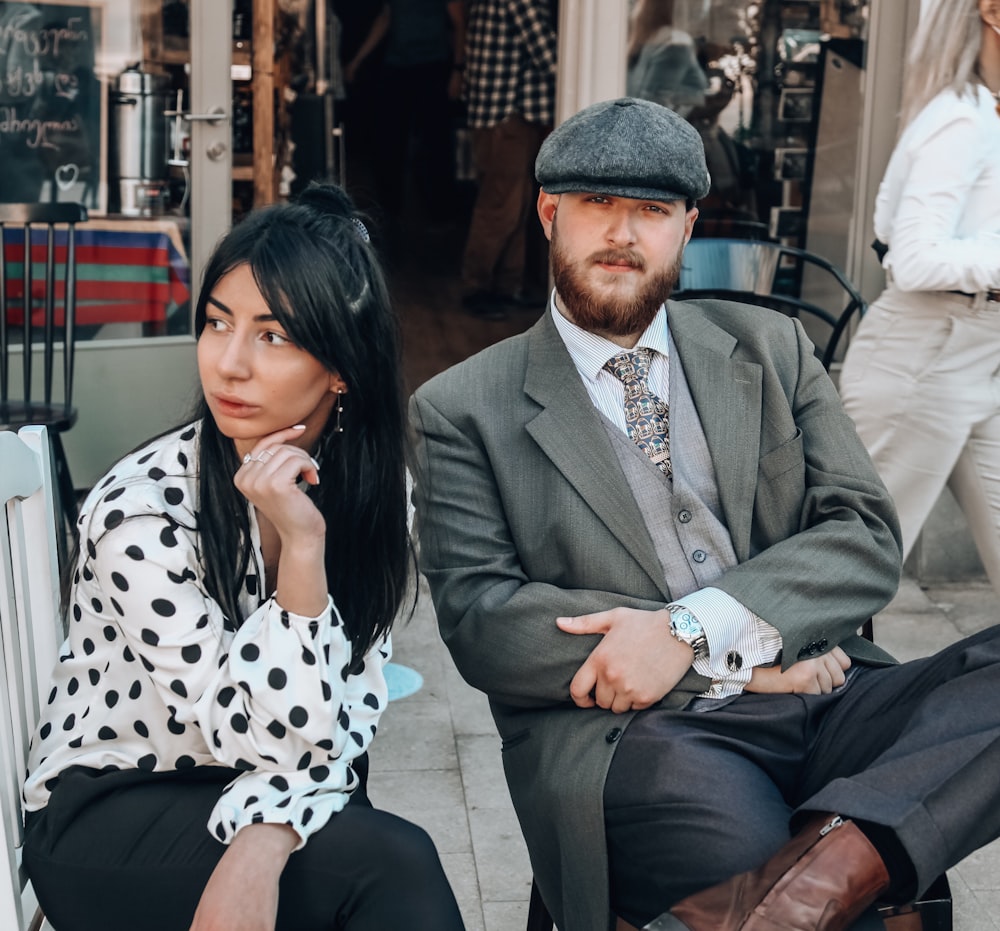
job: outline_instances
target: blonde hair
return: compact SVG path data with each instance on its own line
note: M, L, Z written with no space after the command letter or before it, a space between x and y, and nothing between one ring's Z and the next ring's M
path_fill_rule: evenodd
M936 0L932 7L921 16L907 59L904 83L900 130L906 127L933 98L943 91L950 89L960 96L971 92L978 79L979 58L982 42L982 20L980 16L978 0Z

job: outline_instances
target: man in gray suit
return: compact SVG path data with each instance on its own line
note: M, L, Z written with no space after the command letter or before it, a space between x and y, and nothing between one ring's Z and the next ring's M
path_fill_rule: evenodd
M995 627L929 658L899 665L856 631L892 598L900 573L899 532L891 502L799 323L771 311L720 301L668 302L708 179L700 137L683 119L655 104L627 98L588 107L560 126L543 145L536 163L539 217L550 242L555 289L547 311L530 331L502 342L433 379L415 393L410 412L418 437L415 497L422 558L444 638L464 679L487 694L503 743L504 769L540 889L560 931L606 931L618 916L623 926L696 931L841 928L871 920L876 898L911 898L947 868L1000 834L1000 635Z

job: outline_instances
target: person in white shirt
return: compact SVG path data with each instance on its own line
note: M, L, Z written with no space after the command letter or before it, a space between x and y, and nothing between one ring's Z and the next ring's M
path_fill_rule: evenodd
M342 190L314 184L297 201L253 213L223 238L208 265L195 314L201 394L197 421L154 439L118 462L88 495L79 520L80 550L67 600L67 634L30 752L24 795L28 811L23 860L48 919L59 929L190 931L462 929L462 921L433 844L421 829L370 805L365 792L367 752L388 699L385 675L392 622L407 600L412 564L406 503L405 432L393 313L367 231Z
M924 13L909 58L900 135L880 188L873 221L877 242L883 246L887 286L865 315L849 347L839 381L842 399L898 508L905 557L909 553L943 488L948 485L965 514L993 588L1000 594L1000 101L1000 2L996 0L939 0Z

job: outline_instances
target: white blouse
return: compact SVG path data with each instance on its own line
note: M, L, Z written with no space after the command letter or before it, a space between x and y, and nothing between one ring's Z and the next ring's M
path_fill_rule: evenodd
M978 86L962 97L949 90L936 96L904 130L890 160L876 202L874 221L875 236L890 247L884 263L896 286L906 291L927 290L957 290L971 293L1000 287L1000 120L993 97L985 87Z
M359 781L350 764L368 748L388 699L384 668L392 650L388 637L367 655L361 672L350 676L351 644L333 600L317 618L294 615L263 594L264 567L257 524L250 506L252 553L240 601L246 620L238 630L206 591L199 556L196 465L199 428L194 424L153 441L120 461L87 497L79 522L81 551L69 606L68 636L61 649L49 697L31 747L24 796L28 810L44 808L60 772L71 766L162 771L214 765L245 770L222 791L207 828L225 844L246 824L261 822L289 824L304 841L343 808Z

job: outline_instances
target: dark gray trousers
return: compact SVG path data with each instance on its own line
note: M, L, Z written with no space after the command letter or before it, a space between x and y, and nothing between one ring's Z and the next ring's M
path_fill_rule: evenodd
M992 627L929 657L886 668L854 667L846 684L829 695L743 695L710 711L651 709L637 714L619 743L604 790L613 905L617 913L640 926L687 895L762 864L783 845L809 812L831 812L891 829L913 863L920 892L947 869L1000 834L1000 627Z

